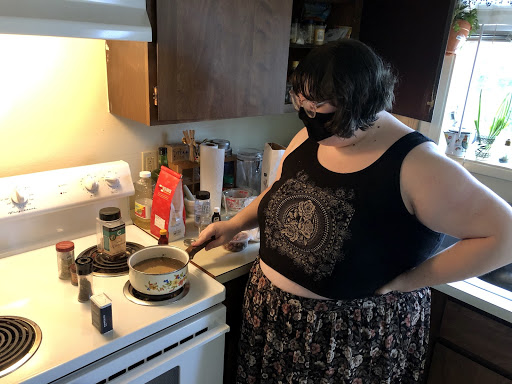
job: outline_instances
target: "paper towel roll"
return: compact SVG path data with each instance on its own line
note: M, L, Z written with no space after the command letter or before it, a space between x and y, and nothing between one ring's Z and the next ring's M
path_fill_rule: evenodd
M207 143L200 144L200 190L210 191L211 210L210 214L213 214L213 207L221 207L223 179L225 154L225 149L218 149L217 144Z

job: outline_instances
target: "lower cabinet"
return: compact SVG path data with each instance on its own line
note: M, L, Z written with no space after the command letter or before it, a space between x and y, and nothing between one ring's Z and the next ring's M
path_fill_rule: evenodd
M459 383L464 384L512 384L512 381L504 377L439 343L435 344L432 362L427 383L430 384L455 384Z
M236 379L237 367L237 360L239 355L238 344L240 337L240 331L242 316L243 314L242 309L243 299L245 291L245 287L248 279L248 274L246 274L225 283L224 284L226 291L226 298L223 304L227 307L226 316L226 321L230 328L230 330L226 335L225 342L224 365L224 384L234 384Z
M512 384L512 324L496 318L433 289L432 294L432 311L430 337L430 351L427 363L428 376L427 384L461 383L466 384Z

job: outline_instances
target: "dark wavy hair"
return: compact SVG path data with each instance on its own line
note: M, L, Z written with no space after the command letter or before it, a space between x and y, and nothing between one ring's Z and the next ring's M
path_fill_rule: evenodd
M313 49L299 64L292 74L291 79L292 88L296 94L301 93L306 99L317 102L328 101L337 108L333 118L326 127L334 134L344 138L352 137L356 129L367 130L377 119L377 114L383 110L390 110L394 100L394 87L397 80L391 69L370 47L359 41L352 39L343 39Z

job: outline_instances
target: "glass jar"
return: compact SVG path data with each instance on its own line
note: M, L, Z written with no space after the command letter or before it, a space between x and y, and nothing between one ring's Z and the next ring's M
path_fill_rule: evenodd
M247 188L253 190L256 196L261 192L261 175L262 155L262 151L252 148L244 148L246 149L241 149L237 155L236 182L236 188Z
M58 275L60 279L67 280L71 278L71 273L70 268L74 261L74 243L70 241L62 241L56 244L57 258L58 271Z
M211 214L210 213L210 193L207 191L197 191L194 207L194 220L195 226L201 229L201 226L204 226L205 223L210 223Z
M77 271L78 285L79 292L78 295L78 302L87 302L93 294L93 279L92 281L93 273L93 259L90 257L80 257L75 261Z
M108 207L100 209L96 227L97 239L97 246L98 252L103 253L108 258L114 258L117 256L126 254L126 233L125 224L121 218L121 213L119 208L115 207Z
M315 25L314 34L314 44L317 45L323 45L324 43L325 33L325 29L326 29L325 25L320 24L316 24L318 25Z

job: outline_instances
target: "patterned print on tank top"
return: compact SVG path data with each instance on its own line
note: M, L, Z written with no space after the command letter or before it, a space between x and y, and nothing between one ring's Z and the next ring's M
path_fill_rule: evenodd
M354 190L342 188L336 189L318 187L303 171L299 171L295 177L288 180L273 193L269 201L265 221L266 246L291 259L293 263L316 281L320 280L332 274L335 265L339 260L343 260L343 242L351 236L348 227L354 214L354 209L351 202L354 198Z

